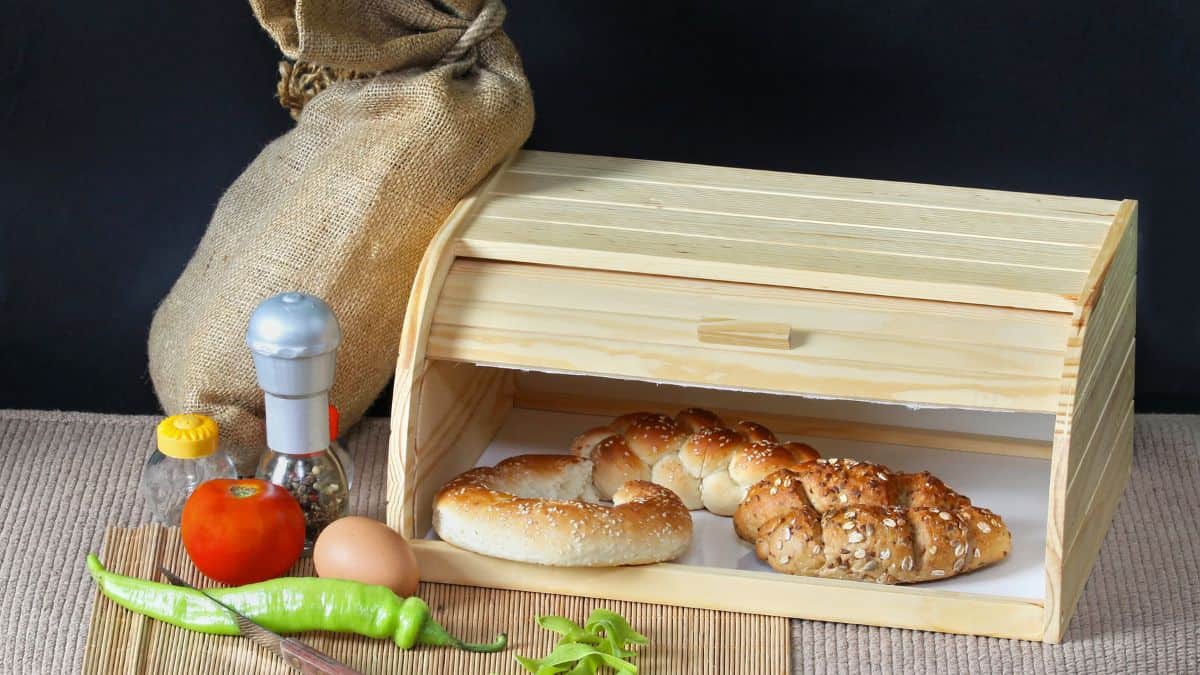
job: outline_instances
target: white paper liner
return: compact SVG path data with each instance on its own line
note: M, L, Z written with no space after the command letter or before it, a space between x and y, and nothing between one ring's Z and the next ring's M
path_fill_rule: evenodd
M982 570L944 580L922 583L914 587L1028 599L1042 601L1045 589L1044 559L1049 487L1049 461L989 454L928 449L873 443L780 435L784 440L800 440L810 443L825 457L850 457L884 464L896 471L913 472L927 469L978 505L992 510L1002 517L1013 534L1013 551L1007 559ZM505 458L521 454L566 453L573 438L584 430L610 422L608 417L519 409L514 409L500 432L475 465L491 466ZM752 548L734 535L731 519L693 510L694 536L688 553L674 562L713 568L752 570L778 574L755 557ZM437 539L431 529L426 538Z

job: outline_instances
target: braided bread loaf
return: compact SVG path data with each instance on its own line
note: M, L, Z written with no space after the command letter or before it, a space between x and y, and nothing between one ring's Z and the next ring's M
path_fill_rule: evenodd
M573 454L592 460L593 482L601 498L608 499L628 480L650 481L674 491L689 510L706 508L715 514L729 516L733 514L751 486L773 471L809 462L818 456L815 450L806 444L796 442L780 443L771 431L754 422L740 421L728 428L714 412L693 408L682 411L675 417L645 412L630 413L616 418L609 425L589 430L577 437L572 444Z
M1011 534L1000 518L990 511L975 506L929 473L897 474L878 464L833 458L775 472L753 486L733 517L738 537L754 543L757 555L777 571L799 575L871 581L888 584L922 582L968 572L1004 559L1011 549Z

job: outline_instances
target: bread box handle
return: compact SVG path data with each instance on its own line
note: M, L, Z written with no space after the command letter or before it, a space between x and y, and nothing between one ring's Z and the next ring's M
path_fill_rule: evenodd
M788 324L772 322L762 322L725 319L702 319L697 329L699 342L789 350L794 347L793 332Z

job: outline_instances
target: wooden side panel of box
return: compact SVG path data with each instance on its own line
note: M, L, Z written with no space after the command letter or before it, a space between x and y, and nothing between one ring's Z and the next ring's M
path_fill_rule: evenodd
M1098 260L1097 270L1090 276L1076 313L1079 324L1078 334L1069 339L1065 363L1062 402L1056 421L1056 433L1051 468L1051 488L1047 543L1047 584L1044 640L1054 643L1061 640L1115 511L1132 462L1133 436L1134 334L1135 330L1137 245L1136 202L1126 201L1122 205L1105 246L1109 253Z
M405 536L414 537L422 536L431 528L434 497L439 489L451 479L473 467L508 417L513 405L516 372L467 364L432 361L427 364L417 397L418 422L412 450L416 461L408 510L412 515L413 531Z
M421 395L427 367L426 353L430 328L437 299L454 258L454 243L459 231L474 214L483 198L512 161L512 156L500 165L458 204L430 242L415 275L407 306L394 380L388 456L387 501L387 523L406 537L414 537L419 530L415 506L419 462L417 453ZM489 410L487 398L475 402Z

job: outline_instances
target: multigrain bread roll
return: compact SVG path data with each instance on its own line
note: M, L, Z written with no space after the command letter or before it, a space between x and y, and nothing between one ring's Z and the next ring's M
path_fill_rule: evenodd
M833 458L775 472L753 486L734 515L735 530L740 537L755 544L757 555L775 570L791 574L878 582L888 584L921 582L958 575L996 562L1007 556L1011 548L1011 534L998 515L976 506L927 472L899 475L878 464Z
M692 536L692 517L674 492L646 481L630 481L619 487L611 497L614 505L599 504L592 483L592 462L568 455L523 455L503 460L494 467L476 467L448 482L434 498L433 527L441 539L456 546L490 556L512 560L558 566L611 566L641 564L675 559L686 551Z
M594 466L593 480L600 497L607 498L629 480L651 481L674 491L690 510L705 508L718 515L731 516L751 486L773 471L802 464L818 457L817 451L805 444L796 442L780 443L770 430L754 422L739 421L728 427L715 413L692 407L673 417L649 412L630 413L614 419L609 425L589 430L577 437L571 447L573 454L591 460Z

